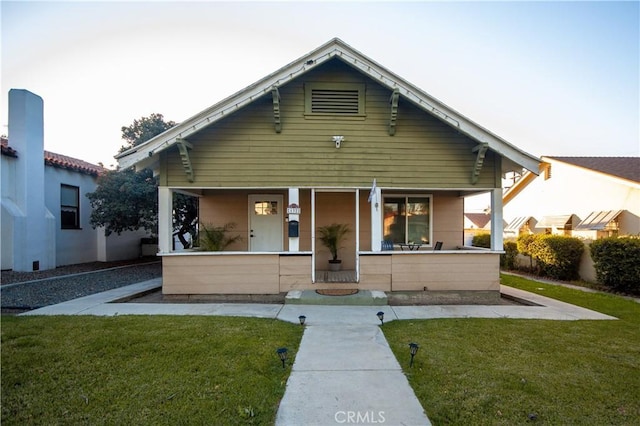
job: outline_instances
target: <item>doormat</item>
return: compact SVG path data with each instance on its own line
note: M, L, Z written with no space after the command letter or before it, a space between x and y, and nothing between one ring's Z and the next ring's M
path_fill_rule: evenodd
M358 289L320 289L315 291L319 294L321 295L332 296L343 296L356 294L358 293Z

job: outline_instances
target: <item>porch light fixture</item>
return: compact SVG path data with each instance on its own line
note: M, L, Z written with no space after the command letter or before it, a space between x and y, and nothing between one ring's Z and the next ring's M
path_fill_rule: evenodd
M277 353L282 363L283 370L285 367L285 363L287 359L287 356L288 352L287 348L278 348L277 351Z
M300 325L304 326L306 320L306 316L302 315L301 315L297 318L299 319Z
M377 316L381 323L382 326L384 322L384 312L380 311L377 314Z
M409 343L410 353L411 357L410 362L410 367L412 367L414 357L418 351L419 347L419 345L415 343L411 342L413 343Z
M344 136L333 136L332 138L335 145L336 149L339 149L341 146L341 144L344 140Z

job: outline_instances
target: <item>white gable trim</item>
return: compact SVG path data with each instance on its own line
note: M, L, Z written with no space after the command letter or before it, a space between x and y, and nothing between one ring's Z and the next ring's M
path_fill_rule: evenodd
M488 144L489 148L514 163L537 174L540 160L536 157L521 150L473 122L362 54L336 38L303 57L291 63L253 84L148 141L116 156L121 168L127 168L135 166L162 151L176 144L179 139L184 139L271 92L275 88L287 83L314 68L336 57L393 91L398 88L401 96L478 142Z

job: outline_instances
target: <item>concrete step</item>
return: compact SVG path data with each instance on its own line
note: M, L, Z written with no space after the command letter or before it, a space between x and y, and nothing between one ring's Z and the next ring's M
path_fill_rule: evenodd
M323 295L318 293L314 290L294 290L288 292L285 298L285 304L315 305L343 305L366 306L381 306L388 305L386 294L382 291L360 290L355 294L338 296Z

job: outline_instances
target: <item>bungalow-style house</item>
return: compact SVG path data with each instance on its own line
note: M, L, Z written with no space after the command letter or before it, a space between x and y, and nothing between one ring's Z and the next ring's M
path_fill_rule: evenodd
M43 100L29 91L12 89L9 94L9 140L3 137L1 141L1 228L2 234L0 254L2 269L29 272L54 268L58 266L98 261L110 261L137 258L140 254L140 239L146 232L126 232L121 235L105 237L103 229L93 229L90 223L91 206L85 194L96 190L98 175L105 171L102 167L78 159L44 150L43 111Z
M592 240L605 237L621 235L640 235L640 157L568 157L544 156L539 176L528 171L505 193L503 198L504 216L511 220L505 229L505 238L525 232L568 235Z
M163 261L163 294L168 295L240 294L272 294L298 290L342 287L388 291L454 291L459 293L499 295L499 255L502 249L502 229L494 229L491 250L463 249L463 197L490 192L492 201L492 224L502 224L502 175L509 170L538 172L539 160L478 125L336 38L302 57L152 139L117 156L121 168L153 168L159 176L159 248ZM233 222L241 239L221 252L171 250L171 221L172 193L183 192L199 198L200 223L220 226ZM329 252L319 241L318 227L334 223L347 224L350 230L339 250L343 271L328 273Z

